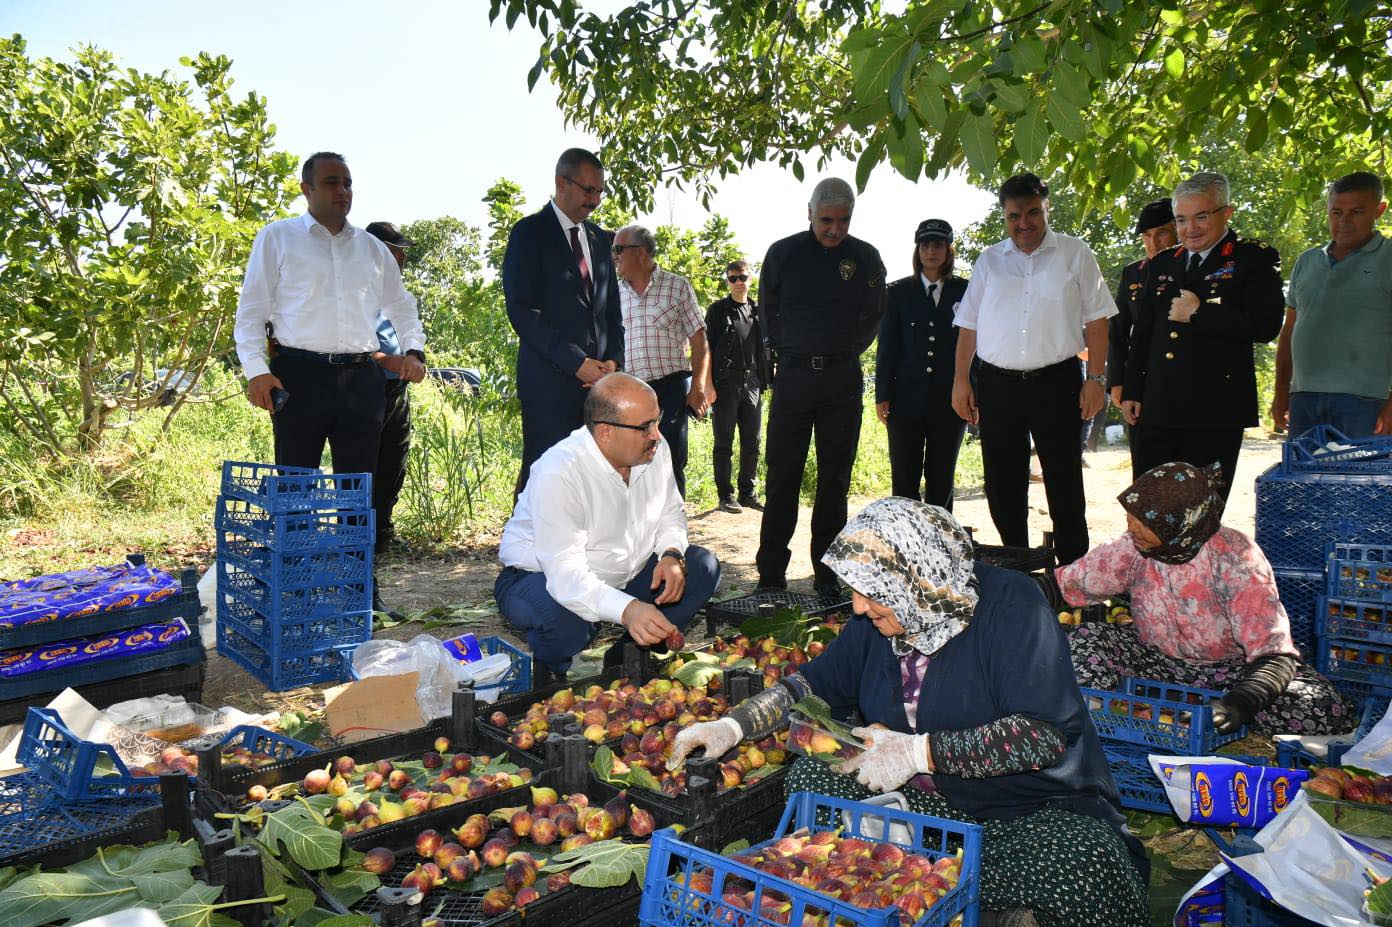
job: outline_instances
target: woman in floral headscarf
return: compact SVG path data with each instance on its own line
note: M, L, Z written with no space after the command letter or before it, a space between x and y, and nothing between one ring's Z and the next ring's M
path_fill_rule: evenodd
M1215 728L1225 734L1249 722L1260 733L1332 734L1347 731L1356 724L1349 707L1329 682L1300 660L1269 562L1249 536L1220 524L1224 504L1219 491L1220 469L1173 461L1148 470L1117 498L1127 513L1128 533L1044 577L1045 594L1055 608L1086 605L1124 593L1130 594L1133 625L1085 624L1074 630L1069 644L1080 685L1114 690L1126 676L1224 691L1224 695L1213 703Z
M868 726L855 729L872 746L836 771L816 760L801 758L789 772L787 788L855 799L899 788L914 812L980 823L984 826L981 902L983 926L1130 927L1149 923L1145 898L1149 867L1142 847L1126 831L1117 792L1073 675L1065 635L1027 575L973 563L971 538L947 511L912 500L893 497L873 503L849 521L822 559L852 590L857 615L820 656L715 722L695 725L677 736L670 765L674 766L699 745L711 756L726 754L745 738L762 739L786 724L791 706L810 693L821 697L838 716L857 712Z

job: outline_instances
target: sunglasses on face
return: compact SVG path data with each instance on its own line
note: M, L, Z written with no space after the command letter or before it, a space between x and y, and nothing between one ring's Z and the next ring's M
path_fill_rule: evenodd
M735 283L746 282L749 278L749 274L741 274L737 275L731 275L727 277L728 283Z
M622 255L627 250L643 247L638 244L614 244L611 249L613 255L618 256Z

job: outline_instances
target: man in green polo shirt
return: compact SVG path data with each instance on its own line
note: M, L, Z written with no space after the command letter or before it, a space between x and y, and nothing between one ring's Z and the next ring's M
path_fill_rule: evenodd
M1286 426L1293 437L1318 424L1329 424L1350 437L1392 434L1392 243L1373 227L1386 210L1381 179L1370 172L1356 172L1334 181L1328 193L1329 245L1309 249L1297 259L1290 280L1285 320L1278 347L1271 414L1277 429Z

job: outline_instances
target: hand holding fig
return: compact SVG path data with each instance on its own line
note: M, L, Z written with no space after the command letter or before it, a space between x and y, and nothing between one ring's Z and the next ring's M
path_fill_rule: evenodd
M731 718L723 718L716 721L696 724L681 731L673 743L671 755L666 764L668 771L674 771L679 768L690 753L698 747L704 747L706 756L714 758L722 755L737 745L743 738L743 733L737 721Z
M928 752L927 735L915 735L868 727L853 728L852 734L867 741L870 745L864 752L841 763L838 771L846 776L855 773L858 782L875 792L888 792L900 786L916 775L932 773Z

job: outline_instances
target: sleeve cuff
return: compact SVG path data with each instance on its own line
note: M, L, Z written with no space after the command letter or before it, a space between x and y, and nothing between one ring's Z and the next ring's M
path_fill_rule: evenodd
M604 620L617 624L622 624L622 616L627 605L636 598L612 587L606 587L601 594L597 609L599 616Z
M243 372L248 382L256 377L270 372L267 360L263 357L259 357L248 361L243 366Z

